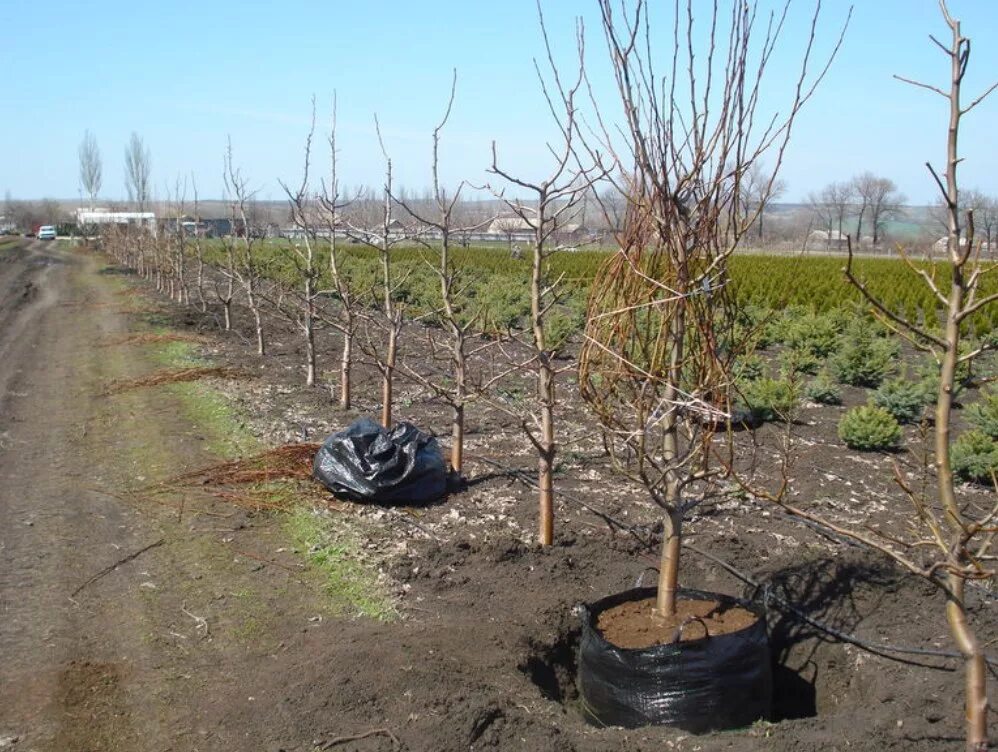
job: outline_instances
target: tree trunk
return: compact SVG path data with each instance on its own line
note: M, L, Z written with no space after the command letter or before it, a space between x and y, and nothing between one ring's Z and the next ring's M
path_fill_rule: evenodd
M305 302L304 333L306 348L306 386L314 386L316 373L316 359L314 329L314 312L315 306L311 272L311 268L306 271L305 290ZM311 267L311 260L308 266Z
M353 343L352 322L347 322L347 331L344 332L340 368L340 389L339 404L341 409L345 410L349 410L351 406L351 381L352 347Z
M949 592L947 596L947 618L952 636L965 660L966 726L966 752L987 752L989 746L987 728L988 707L987 688L987 665L983 651L967 620L964 602L965 579L953 574L948 577Z
M385 364L383 370L382 397L382 412L381 423L386 428L390 428L392 424L393 378L396 363L397 347L397 324L393 321L390 329Z
M252 272L250 272L249 280L246 286L248 302L254 318L256 340L257 346L257 354L263 357L266 353L266 347L262 319L256 299L254 283L252 276Z
M543 546L550 546L553 542L554 509L553 500L553 469L556 452L553 411L555 393L554 376L545 356L542 356L542 363L539 375L541 395L541 431L539 459L539 543Z
M203 257L199 250L197 261L197 276L196 281L198 298L201 312L207 312L207 304L204 293L204 264Z
M451 456L450 464L453 472L458 476L462 475L463 465L464 416L464 405L459 403L453 407L452 420L452 433Z
M538 442L539 526L539 545L547 546L552 544L554 515L553 502L553 467L556 453L554 421L555 391L555 375L546 346L546 335L544 323L543 279L544 241L545 219L543 210L538 211L535 247L532 262L531 287L531 320L534 343L537 353L538 400L541 416L541 435ZM543 196L539 203L540 208L545 206Z
M656 613L663 617L670 617L676 614L676 599L678 588L678 579L681 550L682 526L682 514L676 511L672 511L664 517L664 528L656 603Z

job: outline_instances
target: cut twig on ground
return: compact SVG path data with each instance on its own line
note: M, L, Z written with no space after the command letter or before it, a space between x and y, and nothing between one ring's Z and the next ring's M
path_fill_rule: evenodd
M153 495L189 491L199 491L229 504L256 511L265 510L286 511L303 498L320 503L328 503L327 495L318 485L311 482L313 458L321 445L310 443L284 445L249 457L200 468L165 480L143 490Z
M313 459L321 445L317 443L299 443L283 445L249 457L205 467L173 477L163 482L164 486L213 486L217 487L252 484L280 480L307 479L311 477Z
M134 552L106 567L75 589L71 595L71 598L75 598L80 592L90 585L146 552L163 544L166 539L160 539Z
M142 333L132 333L112 338L102 343L100 347L108 347L137 344L152 344L174 342L203 342L204 338L197 335L180 333L161 333L146 332Z
M398 739L388 728L379 728L357 734L335 737L335 738L319 742L315 745L317 749L328 750L337 745L352 741L357 741L371 737L380 735L389 737L395 747L401 745Z
M247 374L227 367L192 367L190 368L160 370L146 376L114 383L104 392L104 396L109 396L141 388L157 386L167 384L189 382L209 378L224 378L229 379L248 378Z

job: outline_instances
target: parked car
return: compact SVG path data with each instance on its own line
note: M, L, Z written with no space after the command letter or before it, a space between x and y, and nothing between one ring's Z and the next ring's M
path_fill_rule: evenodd
M38 229L37 236L38 240L55 240L57 236L55 226L43 225Z

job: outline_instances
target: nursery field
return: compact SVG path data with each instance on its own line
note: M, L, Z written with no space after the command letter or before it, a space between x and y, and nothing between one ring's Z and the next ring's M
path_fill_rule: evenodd
M736 253L731 263L732 280L740 305L768 310L793 307L812 312L826 312L861 304L862 296L843 276L843 256L801 255L773 255ZM452 266L457 270L461 288L459 297L469 312L482 312L483 326L521 322L529 310L528 280L530 252L517 260L504 247L458 247L450 250ZM857 256L853 264L858 278L894 312L920 320L933 320L944 308L918 276L899 258L874 258ZM438 308L439 282L432 268L439 262L437 250L409 245L391 249L399 283L395 295L409 306L413 316L425 316ZM555 253L548 261L547 278L558 281L565 313L578 328L594 275L610 254L609 250L580 250ZM376 303L379 257L376 249L340 241L342 274ZM256 250L262 275L292 285L298 276L291 245L301 241L267 240ZM912 258L914 269L927 272L945 290L949 283L949 269L943 262ZM985 336L998 326L998 310L993 306L973 317L968 328L978 336ZM224 261L221 241L206 243L206 257L217 266ZM981 281L981 296L998 291L998 277L992 274ZM319 287L332 286L327 264L320 267ZM317 258L328 258L328 247L320 241L316 246Z
M0 534L0 596L6 625L0 634L0 742L15 749L507 750L934 750L963 748L961 679L936 590L833 534L796 522L748 495L737 495L693 515L688 525L681 584L751 599L766 613L773 653L773 716L742 730L699 736L661 728L598 728L585 722L574 676L580 623L574 607L653 579L661 533L660 513L641 490L611 472L596 424L580 401L570 368L560 379L554 546L536 546L536 456L509 411L531 394L529 378L504 379L495 398L468 406L465 484L437 503L418 507L365 505L336 500L306 478L317 441L379 408L379 371L362 356L357 361L353 407L342 412L333 397L339 336L331 327L316 331L320 370L316 388L301 383L301 337L292 322L265 310L269 356L254 354L252 318L243 300L235 302L232 331L220 331L219 304L181 306L106 256L33 246L0 251L0 440L0 503L6 524ZM912 484L923 478L925 435L919 419L935 375L927 360L848 306L822 303L820 289L838 289L841 261L810 259L814 289L788 310L765 304L764 282L803 267L761 257L737 259L760 286L747 328L758 340L755 354L742 362L738 382L763 427L740 435L739 460L762 484L779 482L779 447L789 424L796 435L793 496L842 522L894 530L909 518L907 502L892 479L894 464ZM899 432L890 451L853 450L838 433L843 414L873 400L897 418ZM448 432L447 406L417 381L398 379L395 416L443 437ZM963 379L957 433L991 431L985 364ZM400 363L413 369L435 369L432 322L413 320L404 325ZM992 590L971 588L969 608L984 639L998 631ZM970 462L961 494L975 504L994 498ZM489 256L494 279L518 277L511 259ZM888 287L897 262L865 267ZM578 339L569 331L559 359L571 366ZM489 369L486 355L470 367Z

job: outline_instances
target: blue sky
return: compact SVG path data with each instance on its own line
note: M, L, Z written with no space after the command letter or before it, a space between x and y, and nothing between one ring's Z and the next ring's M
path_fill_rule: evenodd
M162 199L178 177L195 173L202 197L220 196L222 153L231 134L236 158L263 198L281 198L278 177L293 181L298 174L313 93L318 99L320 121L327 119L333 90L339 98L341 172L346 185L380 184L383 168L372 128L376 111L401 184L418 191L429 182L429 134L445 103L452 68L458 68L458 95L443 147L444 179L484 182L493 138L509 169L537 178L543 169L550 126L531 60L543 51L533 0L507 0L501 3L450 0L345 2L341 0L211 0L158 3L125 1L0 0L0 23L6 31L0 49L5 107L0 126L0 187L17 198L74 197L78 192L76 148L86 128L95 133L104 159L104 198L123 197L123 149L132 130L141 134L151 151L155 192ZM914 204L935 198L924 161L942 165L946 124L945 100L892 80L893 72L946 85L947 61L928 41L928 33L947 38L936 0L856 0L853 20L839 58L800 120L781 174L788 186L786 200L802 200L808 192L868 169L893 179ZM974 43L966 100L998 77L998 17L994 0L950 0L950 8ZM993 138L998 94L964 121L961 183L998 196L998 154ZM547 22L559 59L571 63L575 15L587 15L588 66L599 88L607 79L604 47L593 16L594 0L543 0ZM819 48L827 51L848 8L846 0L825 0ZM810 11L810 0L795 0L785 47L788 58L800 46ZM787 93L783 73L775 66L768 91ZM774 97L764 103L770 111L784 101Z

